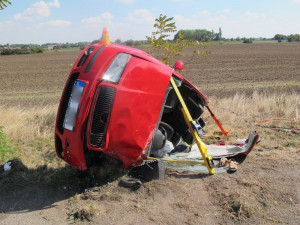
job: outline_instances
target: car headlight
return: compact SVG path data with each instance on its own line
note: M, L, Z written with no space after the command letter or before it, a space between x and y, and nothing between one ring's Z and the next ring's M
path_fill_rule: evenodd
M102 79L109 82L116 83L120 80L122 74L131 56L130 54L123 53L119 53L114 59L108 68L105 72L102 77Z

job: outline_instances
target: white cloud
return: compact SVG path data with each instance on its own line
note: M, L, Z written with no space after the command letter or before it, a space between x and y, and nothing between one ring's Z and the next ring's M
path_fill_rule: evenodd
M292 0L292 2L296 4L300 4L300 0Z
M25 9L22 13L17 13L19 14L14 15L14 19L17 20L33 21L34 20L50 16L50 9L51 7L58 8L60 7L59 1L57 0L53 0L55 1L47 3L44 1L40 1L33 4L29 8Z
M180 15L176 15L175 14L174 19L176 23L177 28L182 29L194 29L198 27L199 26L199 22L200 20L196 17L192 18L194 17L185 17Z
M231 12L231 10L229 9L224 9L220 10L217 10L216 13L219 14L224 14L225 13L226 14Z
M134 23L140 24L145 23L153 23L155 19L154 15L149 11L145 9L137 9L130 13L129 13L126 19L131 22Z
M51 20L47 22L47 25L54 27L64 28L70 26L72 23L70 21L64 20Z
M209 11L205 10L204 10L199 13L202 15L209 16L211 13Z
M134 0L116 0L119 2L127 4L130 4L134 2Z
M255 19L263 19L267 17L263 14L261 14L254 12L246 12L243 14L247 17Z
M54 0L54 2L50 2L49 5L51 7L60 8L60 4L58 0Z
M104 13L103 13L99 16L86 18L81 20L82 23L93 24L98 24L110 22L112 21L114 17L111 13L107 12L106 12Z
M129 39L140 40L146 40L146 35L150 35L153 28L152 24L154 23L155 17L147 10L142 9L138 9L128 14L125 20L117 22L112 14L108 12L104 13L99 16L86 18L81 20L81 22L84 26L81 29L81 36L83 40L95 40L101 37L102 28L107 27L111 41L115 40L119 38L124 41Z

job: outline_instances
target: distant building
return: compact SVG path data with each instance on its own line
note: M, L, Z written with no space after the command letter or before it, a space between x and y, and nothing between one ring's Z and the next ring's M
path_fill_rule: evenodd
M48 50L53 50L60 49L60 45L48 45Z

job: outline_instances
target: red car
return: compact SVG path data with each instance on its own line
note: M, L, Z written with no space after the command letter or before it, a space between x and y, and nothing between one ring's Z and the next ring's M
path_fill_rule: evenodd
M170 84L171 77L173 77L193 119L203 127L205 124L201 117L208 100L203 94L186 79L174 70L141 50L114 44L104 41L89 46L80 54L73 67L64 88L58 111L55 132L55 143L57 155L71 165L81 170L85 170L97 154L106 154L122 161L124 168L141 164L143 160L163 147L167 141L172 142L173 146L177 146L181 140L189 144L193 143L193 137L181 111L181 107L175 92ZM183 66L179 61L175 67L179 68Z

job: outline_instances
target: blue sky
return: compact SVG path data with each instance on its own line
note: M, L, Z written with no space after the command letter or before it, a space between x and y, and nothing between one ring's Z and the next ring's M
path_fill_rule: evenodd
M118 38L124 41L129 39L142 40L153 31L154 19L161 14L174 18L178 29L205 29L218 31L218 27L222 27L223 37L272 37L277 33L287 34L300 33L300 0L216 0L212 1L192 0L74 0L11 0L12 4L0 12L0 44L25 43L67 42L92 41L100 37L103 26L107 27L112 41Z

